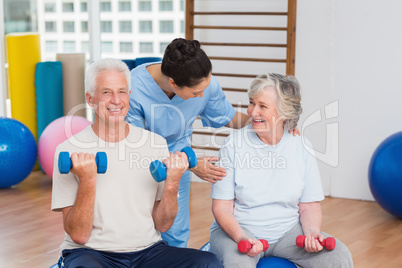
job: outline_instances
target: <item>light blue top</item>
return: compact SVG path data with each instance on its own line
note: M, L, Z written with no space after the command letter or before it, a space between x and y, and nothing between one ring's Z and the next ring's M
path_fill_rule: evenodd
M242 227L250 231L259 239L267 239L269 243L274 243L296 224L299 222L299 202L309 202L322 201L324 197L316 159L304 147L302 141L303 137L298 136L294 137L285 131L284 135L278 144L274 146L267 145L260 140L249 124L242 129L235 132L227 138L219 154L220 160L218 164L226 169L227 176L213 185L211 195L212 199L230 200L234 199L234 216ZM211 231L219 227L215 221L211 227ZM311 147L310 142L305 142Z
M181 149L191 144L191 135L193 131L192 125L195 119L200 116L204 127L211 127L218 128L227 125L232 119L236 112L225 96L217 80L212 76L209 86L205 89L203 97L192 98L185 100L176 95L171 99L166 95L155 81L145 67L155 63L142 64L131 71L131 83L130 108L127 116L126 121L134 125L151 131L160 135L166 139L168 144L169 150L173 152Z

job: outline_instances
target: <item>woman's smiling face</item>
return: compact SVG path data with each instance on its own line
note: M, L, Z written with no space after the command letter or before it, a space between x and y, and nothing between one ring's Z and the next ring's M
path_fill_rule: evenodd
M277 108L277 98L278 98L276 90L272 87L268 87L264 89L263 93L253 98L250 98L250 102L248 106L247 112L251 119L251 125L254 131L259 135L265 136L266 135L275 133L278 128L283 128L283 124L284 120L278 113Z

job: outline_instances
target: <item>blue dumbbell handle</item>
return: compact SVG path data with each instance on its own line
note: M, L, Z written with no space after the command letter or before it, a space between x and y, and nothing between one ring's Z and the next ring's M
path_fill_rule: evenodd
M60 152L59 157L58 164L59 170L61 174L68 174L72 168L73 166L69 153L70 152ZM95 157L95 161L97 166L97 173L102 174L106 172L107 168L107 156L105 152L98 152Z
M150 163L150 171L155 181L160 182L165 180L167 176L167 168L165 164L158 160L156 160ZM183 152L187 155L189 164L189 168L193 168L193 167L197 166L198 163L196 155L194 152L191 147L186 147L181 150L181 152Z

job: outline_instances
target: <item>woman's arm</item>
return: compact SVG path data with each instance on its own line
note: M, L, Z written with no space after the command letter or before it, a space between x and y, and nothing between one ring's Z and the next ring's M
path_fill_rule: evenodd
M253 246L251 250L247 253L250 257L254 257L263 251L263 247L262 243L258 240L254 238L249 238L241 227L237 220L234 216L233 212L234 208L234 200L223 200L213 199L212 207L212 211L217 222L219 226L234 242L238 243L242 240L248 240Z
M206 156L204 157L199 157L197 166L189 170L191 171L197 176L201 179L211 183L215 183L218 181L223 179L226 175L226 171L225 169L214 164L214 162L220 161L218 157Z
M322 216L321 206L320 202L310 202L308 203L299 203L299 209L300 221L302 226L303 232L306 237L305 246L305 250L309 252L317 252L322 250L323 248L318 241L323 241L324 237L320 232L321 228Z
M248 124L250 123L249 120L249 116L246 114L240 112L236 112L235 116L232 119L226 126L234 129L238 129L242 128Z

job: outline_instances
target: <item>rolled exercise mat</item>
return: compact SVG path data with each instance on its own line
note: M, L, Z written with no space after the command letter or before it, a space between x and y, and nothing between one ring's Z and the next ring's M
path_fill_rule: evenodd
M130 71L135 68L135 59L123 59L122 61L127 65Z
M86 62L85 53L59 53L55 56L57 61L61 61L62 65L63 81L63 105L64 115L78 115L86 118L86 113L85 86L84 82L85 76L85 66Z
M158 57L139 57L135 59L135 67L136 67L145 63L154 62L158 62L162 61L162 58Z
M11 106L11 117L21 122L29 128L36 140L38 141L36 109L35 84L35 72L36 64L41 61L40 50L40 37L38 33L12 33L6 35L6 44L8 68L8 78Z
M62 65L61 61L55 61L53 62L50 61L46 62L39 62L36 66L35 79L36 93L38 135L39 139L43 131L52 121L63 116L63 88Z

